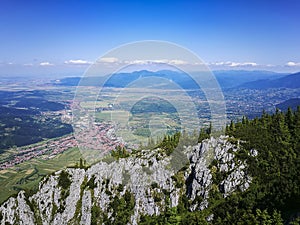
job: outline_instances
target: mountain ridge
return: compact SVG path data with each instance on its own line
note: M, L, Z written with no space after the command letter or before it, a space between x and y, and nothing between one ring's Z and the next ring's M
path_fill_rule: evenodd
M82 86L97 85L109 87L125 87L131 82L141 77L146 77L153 76L165 78L171 80L180 85L185 89L189 89L198 88L197 84L191 78L188 74L182 73L175 71L167 70L163 70L154 72L152 71L143 70L141 71L135 71L131 73L117 73L112 76L107 75L102 77L87 77L83 78L79 77L67 77L57 81L51 82L55 85L64 86L75 86L80 85ZM233 70L231 71L212 71L216 78L222 88L232 88L240 85L247 82L258 80L262 78L274 79L278 77L286 76L286 73L278 73L267 71L237 71Z
M266 79L250 82L243 84L238 87L242 88L257 89L278 88L290 88L294 89L296 88L300 88L300 72L298 72L276 79L272 80L268 79Z
M182 203L182 198L188 198L190 211L203 210L208 207L210 190L214 187L213 180L213 173L209 166L209 158L210 152L213 148L214 158L218 163L214 165L218 170L229 174L220 181L220 189L224 199L237 190L247 190L252 179L245 171L246 166L244 162L235 160L234 152L239 150L237 146L228 141L228 137L222 136L216 139L212 137L195 146L186 148L185 152L190 160L190 165L177 172L167 169L170 158L162 156L159 148L154 151L142 150L139 157L122 158L110 164L103 162L98 163L87 169L69 169L56 172L52 175L47 177L40 183L38 192L29 196L22 190L16 198L10 197L0 208L1 223L40 224L89 224L104 223L109 221L113 224L138 224L146 216L158 215L165 212L166 208L178 207ZM212 216L206 219L210 220Z

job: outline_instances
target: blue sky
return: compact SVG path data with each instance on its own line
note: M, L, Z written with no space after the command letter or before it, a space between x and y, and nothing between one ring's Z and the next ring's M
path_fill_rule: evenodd
M218 0L200 1L157 0L139 1L67 1L59 0L45 1L1 0L0 5L0 75L21 74L53 74L80 73L86 69L88 64L116 46L130 42L144 40L161 40L173 42L192 50L214 69L264 69L278 71L300 71L300 0L259 0L245 1L232 0L224 1Z

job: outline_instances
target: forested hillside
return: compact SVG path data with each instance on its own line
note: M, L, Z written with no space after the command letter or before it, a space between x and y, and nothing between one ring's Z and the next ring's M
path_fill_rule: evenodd
M189 201L183 196L180 200L179 205L175 208L166 211L159 216L142 218L142 224L232 224L299 224L300 217L300 107L294 112L290 109L285 113L278 111L273 115L269 115L265 113L259 118L253 120L249 120L245 117L240 122L232 122L226 129L226 134L230 136L230 141L236 144L240 139L240 150L236 154L237 158L246 161L248 166L247 170L249 174L253 179L249 188L244 192L238 192L226 198L222 198L220 191L221 187L210 190L209 208L199 211L189 212ZM227 174L216 173L213 178L215 184ZM257 157L252 157L250 153L253 149L257 150ZM201 140L207 135L202 131L199 139ZM213 221L207 221L209 215L213 215ZM213 161L211 168L215 165Z
M226 130L227 134L245 141L243 145L245 152L241 152L240 157L247 157L247 151L254 148L259 152L256 160L249 158L248 162L250 175L254 178L249 190L241 195L237 195L236 198L228 199L224 206L229 212L229 216L224 217L235 221L246 216L250 221L249 210L253 213L258 210L267 210L269 214L280 212L282 217L285 221L289 220L300 212L300 107L294 112L290 109L285 113L277 111L274 115L269 115L265 113L260 117L250 121L245 118L240 122L236 123L231 123ZM222 212L219 217L225 216ZM218 210L216 216L220 213Z

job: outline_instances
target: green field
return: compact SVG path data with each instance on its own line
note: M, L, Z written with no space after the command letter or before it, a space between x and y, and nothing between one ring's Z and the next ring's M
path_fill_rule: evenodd
M4 201L10 196L16 193L21 190L34 190L38 188L38 184L41 179L45 176L53 172L66 167L76 165L81 157L81 154L78 148L72 148L60 154L49 160L44 160L40 158L36 158L17 165L11 168L4 170L0 170L0 184L1 188L0 197L0 204Z
M108 105L112 102L108 101L84 101L80 103L80 106L87 109L91 109L103 107L108 107Z

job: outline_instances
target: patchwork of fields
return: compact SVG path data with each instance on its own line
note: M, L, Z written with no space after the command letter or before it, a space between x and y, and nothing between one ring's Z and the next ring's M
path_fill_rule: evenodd
M78 148L71 148L67 150L51 159L47 160L40 158L34 158L30 160L17 165L8 169L0 170L0 184L1 188L0 197L0 203L6 200L10 196L16 193L22 189L29 190L35 190L38 186L39 181L45 176L54 172L58 170L78 164L81 157L81 154Z

